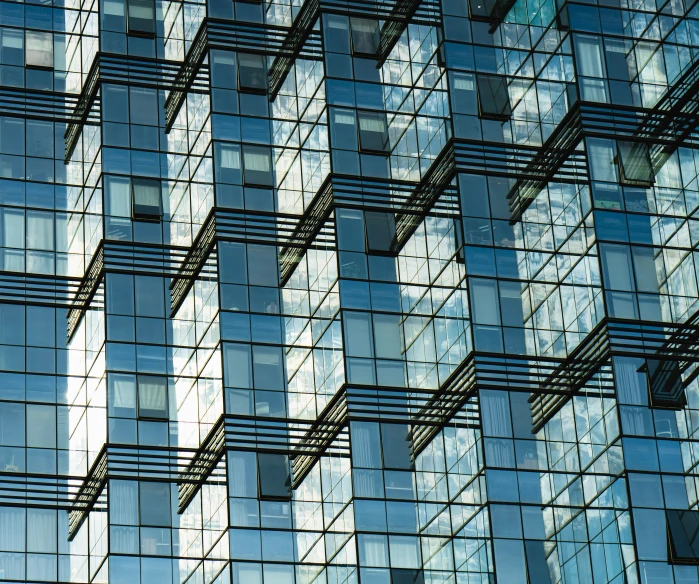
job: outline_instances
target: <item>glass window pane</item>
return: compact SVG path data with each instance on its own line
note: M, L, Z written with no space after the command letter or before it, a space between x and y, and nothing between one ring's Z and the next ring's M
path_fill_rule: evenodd
M270 499L289 499L291 494L289 468L287 455L262 453L258 455L260 497Z
M270 148L250 146L243 147L244 185L253 185L266 187L270 187L274 186L274 178L272 166L271 152Z
M486 75L478 75L477 79L479 110L479 117L500 120L505 120L509 119L512 113L507 84L507 80L504 76Z
M54 64L53 49L53 34L49 32L26 31L26 65L30 66L48 68L53 68Z
M128 0L128 33L130 34L150 36L154 35L156 31L155 24L155 4L154 0Z
M133 218L143 220L160 220L162 216L161 187L160 181L154 179L134 178L132 182L133 208Z
M360 145L362 152L371 152L384 153L390 151L386 115L384 112L360 112L358 114Z
M170 499L170 487L169 483L152 482L139 482L140 520L140 525L147 526L169 526L171 522Z
M366 237L368 252L387 252L394 251L396 243L396 234L395 217L393 213L371 212L365 212Z
M352 52L357 55L375 56L378 50L380 39L379 22L376 20L357 18L350 18L351 28Z
M138 375L138 389L139 417L144 418L168 419L167 377Z
M238 53L238 85L240 90L245 90L255 92L265 92L267 88L267 70L264 55Z

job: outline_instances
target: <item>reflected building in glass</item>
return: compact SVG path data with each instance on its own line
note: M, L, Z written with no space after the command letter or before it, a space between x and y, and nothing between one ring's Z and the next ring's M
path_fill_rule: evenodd
M0 0L0 581L130 584L699 584L699 5L686 0L291 0Z

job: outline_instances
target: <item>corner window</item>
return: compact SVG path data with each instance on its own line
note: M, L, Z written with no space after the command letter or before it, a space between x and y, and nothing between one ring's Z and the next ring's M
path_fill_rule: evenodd
M360 147L362 152L385 153L389 152L389 140L387 127L386 114L383 112L358 112L359 125Z
M242 53L238 55L238 86L241 91L248 91L258 93L264 93L267 89L267 70L264 56L255 54L246 54Z
M26 31L26 66L31 67L48 68L52 69L54 65L53 46L53 34L49 32Z
M666 513L669 555L669 562L672 564L699 564L699 511L691 510L667 510Z
M154 36L156 31L155 24L155 4L154 0L128 0L128 33L132 35L145 36Z
M377 212L366 212L365 217L367 252L391 252L395 251L396 237L395 217L393 213Z
M654 176L650 158L649 148L647 144L633 142L617 141L618 153L618 163L621 183L625 185L648 187L652 186L654 181Z
M506 79L504 76L488 75L478 75L477 80L479 115L481 118L505 121L511 117L512 112L509 97Z
M274 181L272 169L271 153L270 148L250 146L243 146L243 170L244 184L268 187L274 187Z
M290 499L291 493L291 488L288 457L282 454L259 453L258 455L259 475L259 491L261 499L286 500Z
M374 57L378 51L380 39L379 21L375 20L356 18L351 18L350 20L352 47L352 54L360 56L369 56Z
M168 417L167 378L163 377L146 375L140 375L137 377L138 385L138 414L139 418L163 419L167 421Z
M686 399L682 383L681 373L678 362L664 359L646 359L644 364L638 371L646 373L648 386L650 405L651 407L671 409L680 409L686 405Z
M133 220L140 220L160 221L162 215L161 192L161 186L160 181L154 179L134 178L132 184Z

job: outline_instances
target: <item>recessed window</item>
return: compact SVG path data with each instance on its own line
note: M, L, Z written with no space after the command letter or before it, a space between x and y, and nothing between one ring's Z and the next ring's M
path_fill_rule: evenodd
M139 418L163 419L168 420L168 414L167 377L144 375L139 375L137 379L138 381L138 414Z
M638 370L646 373L647 377L650 403L651 407L674 409L680 409L686 405L686 398L682 384L682 380L681 373L678 362L665 359L646 359L644 365Z
M360 56L375 56L379 47L380 37L379 22L376 20L356 18L350 18L352 46L352 54Z
M274 181L272 169L271 150L265 147L243 146L243 168L244 184L268 187L274 187Z
M389 140L387 127L386 114L383 112L358 112L359 127L360 145L362 152L385 153L389 152Z
M477 81L478 95L479 115L481 118L505 121L510 118L512 112L509 97L506 79L504 76L488 75L477 75Z
M618 160L621 183L625 185L636 186L651 187L654 181L654 176L650 158L649 149L647 144L633 142L617 141L618 153Z
M248 91L260 93L266 92L267 88L267 70L264 55L238 53L238 86L241 91Z
M291 494L291 489L288 458L286 455L278 454L258 453L259 483L259 489L260 497L264 499L289 500Z
M395 251L396 239L396 234L395 217L393 213L377 212L365 212L365 220L367 251L372 252L386 253Z
M160 181L154 179L132 178L133 219L138 220L160 221L162 216L161 191L161 186Z
M128 0L128 33L132 35L145 36L154 36L156 31L155 22L155 4L154 0Z
M53 68L54 64L53 47L53 34L49 32L26 31L26 66L30 67Z
M670 563L679 564L699 564L699 511L691 510L666 510L666 516L668 532Z

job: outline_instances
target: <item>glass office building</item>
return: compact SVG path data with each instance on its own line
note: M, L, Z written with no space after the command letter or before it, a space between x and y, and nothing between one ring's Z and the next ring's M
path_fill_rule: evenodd
M0 581L135 584L699 584L699 2L687 0L0 0Z

